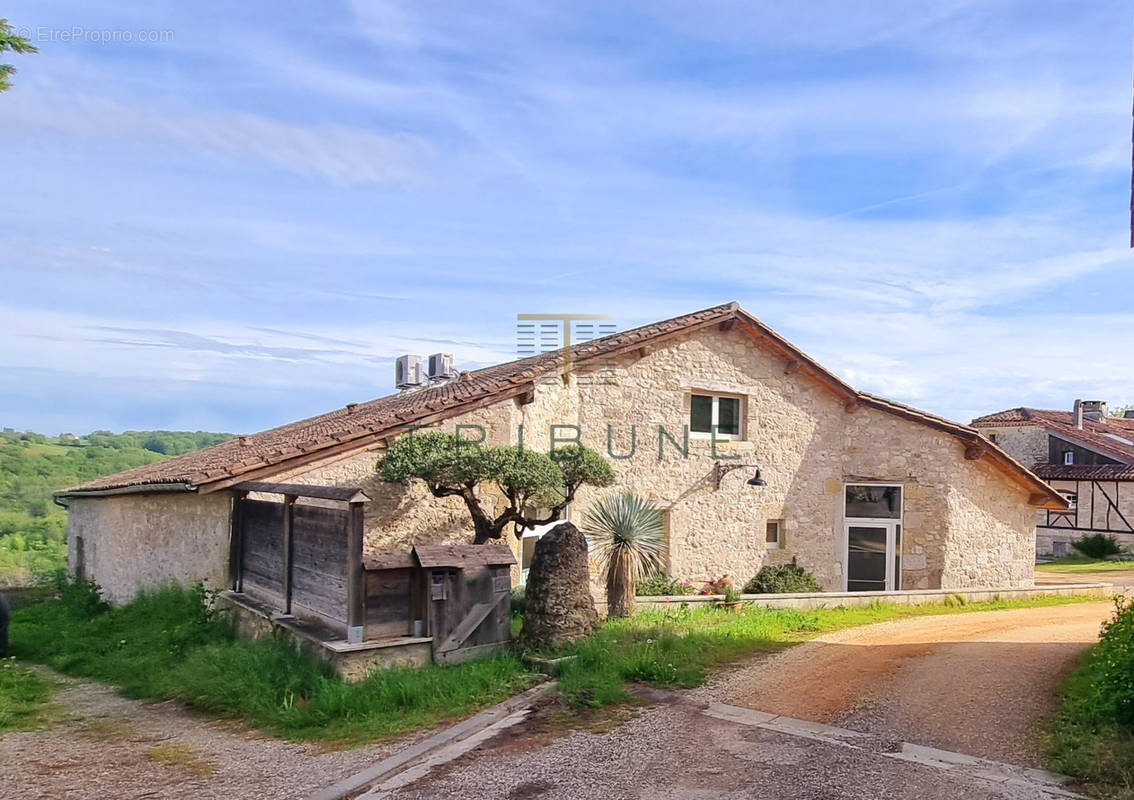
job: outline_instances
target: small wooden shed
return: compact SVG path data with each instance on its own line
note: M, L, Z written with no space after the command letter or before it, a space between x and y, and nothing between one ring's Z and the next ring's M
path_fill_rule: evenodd
M366 595L366 640L403 636L431 636L434 661L455 662L475 657L505 646L510 640L511 566L517 562L512 552L505 544L417 546L409 553L380 554L364 559Z

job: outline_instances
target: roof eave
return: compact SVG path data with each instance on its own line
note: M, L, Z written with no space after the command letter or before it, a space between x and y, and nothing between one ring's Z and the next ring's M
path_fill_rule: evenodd
M176 492L196 492L198 487L182 482L174 483L157 483L126 485L95 489L66 489L52 493L54 498L96 497L101 497L132 494Z

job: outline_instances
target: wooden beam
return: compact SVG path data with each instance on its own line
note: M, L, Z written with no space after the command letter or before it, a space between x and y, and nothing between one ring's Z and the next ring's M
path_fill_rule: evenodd
M844 408L845 413L853 413L857 411L860 407L859 402L855 399L850 399L845 403Z
M719 326L719 329L726 332L731 330L735 327L737 323L737 319L733 317L722 321Z
M283 506L282 537L281 551L282 555L282 579L281 583L284 606L283 613L289 616L292 612L292 577L293 555L293 540L292 533L295 496L291 495L285 495Z
M360 642L364 639L366 615L365 577L363 567L364 507L362 503L350 503L346 546L347 550L346 599L347 607L347 641L352 644Z
M360 489L356 487L345 487L251 481L246 481L232 487L244 493L253 492L287 495L353 503L362 503L369 502L370 498Z
M964 456L966 460L974 461L981 459L987 452L989 448L981 442L968 442L965 447Z
M243 568L243 527L241 518L243 503L247 496L246 492L236 492L233 498L230 517L229 585L233 592L242 592Z
M784 369L784 375L791 375L799 372L802 366L802 361L795 359L790 359L787 363Z
M525 406L534 402L535 396L534 388L532 388L517 397L517 402L520 407Z

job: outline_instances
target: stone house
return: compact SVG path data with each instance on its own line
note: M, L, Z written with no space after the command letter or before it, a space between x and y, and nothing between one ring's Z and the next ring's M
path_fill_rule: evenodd
M618 478L613 491L630 489L649 498L663 511L668 541L668 572L697 583L726 573L743 582L763 565L798 559L827 591L873 591L926 588L1031 586L1037 509L1065 510L1064 497L975 429L851 388L734 302L574 345L567 360L562 350L465 373L452 380L366 402L73 487L58 494L69 506L68 541L70 563L120 601L139 588L169 579L226 584L234 488L247 480L358 487L371 497L364 515L364 546L368 555L403 551L414 545L471 540L466 509L457 498L434 499L423 486L386 485L376 478L375 463L385 446L412 426L432 426L497 443L548 449L552 435L563 441L576 437L609 458ZM600 490L583 489L567 513L577 523ZM507 539L525 568L535 533Z
M973 427L1047 481L1069 501L1068 509L1041 509L1037 521L1037 550L1041 555L1067 555L1072 541L1086 534L1114 535L1123 547L1134 548L1134 411L1127 410L1122 417L1109 416L1105 402L1076 400L1070 412L1020 407L980 417L972 421Z

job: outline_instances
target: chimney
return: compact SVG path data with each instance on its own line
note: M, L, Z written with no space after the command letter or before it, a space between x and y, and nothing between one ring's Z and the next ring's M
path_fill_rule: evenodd
M1105 423L1107 409L1105 401L1087 401L1085 400L1081 402L1082 415L1084 419L1088 419L1096 422Z
M1083 406L1082 408L1083 401L1079 399L1074 400L1073 413L1073 424L1076 429L1083 429Z

